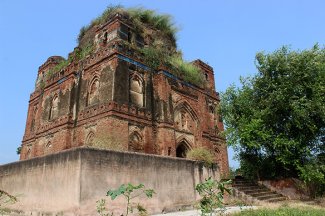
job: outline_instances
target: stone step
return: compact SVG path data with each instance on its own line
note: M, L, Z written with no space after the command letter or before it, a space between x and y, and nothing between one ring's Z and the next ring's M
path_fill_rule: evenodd
M259 188L261 189L248 190L242 191L245 193L250 195L254 193L267 192L271 191L270 190L266 188Z
M266 200L268 202L276 202L285 201L287 198L283 196L281 197L279 197Z
M260 196L274 194L278 194L269 190L265 189L265 191L255 192L249 193L250 196Z
M233 183L238 184L247 184L254 183L256 182L246 181L233 181Z
M259 200L269 200L270 199L284 197L282 195L278 194L270 194L266 195L256 196L254 197L257 198Z
M276 202L286 200L286 197L273 191L272 191L264 186L258 185L259 184L243 179L239 179L241 180L234 180L232 186L239 191L240 191L258 200L270 202Z
M253 183L234 183L231 185L236 186L252 186L257 185L259 184Z
M253 186L245 186L235 187L239 190L245 190L243 191L248 190L253 190L264 189L260 187L261 186L255 185Z

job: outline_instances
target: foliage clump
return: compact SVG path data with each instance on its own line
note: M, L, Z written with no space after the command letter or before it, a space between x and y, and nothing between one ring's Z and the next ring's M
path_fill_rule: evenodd
M189 159L195 160L202 161L208 166L212 166L212 165L215 161L215 157L213 153L209 150L207 148L201 147L197 147L188 151L186 157Z
M268 178L297 177L309 184L315 183L318 191L312 190L314 194L322 194L325 190L325 173L323 156L325 155L325 49L315 45L312 49L301 51L292 51L286 46L270 54L260 53L256 54L256 64L258 72L255 76L241 79L241 87L230 86L222 95L221 102L222 115L225 121L228 143L236 148L240 160L242 173L255 178Z

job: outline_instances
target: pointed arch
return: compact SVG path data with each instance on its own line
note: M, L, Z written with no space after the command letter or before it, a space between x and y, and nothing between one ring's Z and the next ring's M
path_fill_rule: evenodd
M59 111L58 107L59 103L59 99L58 94L54 94L53 98L52 98L50 107L49 116L49 120L51 120L57 117L58 117Z
M190 105L187 101L183 100L185 101L182 101L177 104L174 109L174 114L177 111L182 109L186 111L190 114L191 118L196 121L199 122L199 120L198 116L195 111Z
M194 132L195 130L199 125L199 119L196 113L189 104L185 101L183 101L176 106L174 110L174 119L175 127L180 130L184 130L190 132Z
M34 105L33 109L32 118L31 124L30 131L33 132L35 128L35 120L37 115L38 109L37 105L38 104Z
M92 105L99 102L99 87L100 85L99 78L96 74L92 79L88 86L87 97L87 105Z
M31 157L31 147L27 147L26 159L32 158Z
M141 107L145 106L144 105L144 81L143 77L140 73L133 71L135 72L130 73L129 82L129 87L130 101L131 103Z
M132 131L134 132L130 133L129 138L129 145L128 147L129 151L140 152L142 152L144 150L143 139L142 134L137 131Z
M48 149L52 147L52 144L50 140L49 143L48 141L45 147Z
M176 148L176 157L185 158L186 158L187 152L192 148L190 142L185 138L180 139L177 143Z
M85 145L89 146L93 146L94 144L95 134L92 130L91 132L89 132L85 140Z

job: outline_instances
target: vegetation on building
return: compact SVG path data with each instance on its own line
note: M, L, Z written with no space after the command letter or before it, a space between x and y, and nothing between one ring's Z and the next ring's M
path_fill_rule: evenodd
M104 25L116 15L118 14L124 17L129 22L132 27L134 32L146 40L150 40L150 44L145 44L141 47L135 46L133 41L124 41L122 42L124 46L131 48L141 55L143 63L154 70L158 70L162 68L166 68L171 73L187 82L194 84L200 87L204 87L205 85L203 75L198 67L191 63L183 60L182 54L177 48L176 34L178 29L175 25L171 16L164 14L159 14L152 10L141 8L125 8L119 5L115 6L110 6L98 17L92 21L89 25L82 27L78 36L78 46L70 56L66 60L64 59L58 64L47 72L46 79L48 80L52 78L55 73L59 72L73 62L79 61L94 53L94 44L96 29Z
M189 159L201 161L203 161L205 165L209 167L213 165L214 162L215 164L215 155L208 149L204 147L195 147L187 152L186 157Z

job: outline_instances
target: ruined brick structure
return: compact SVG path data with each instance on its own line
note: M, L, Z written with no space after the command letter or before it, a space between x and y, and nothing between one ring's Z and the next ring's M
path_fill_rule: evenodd
M53 153L80 146L89 146L162 155L174 157L185 157L187 150L200 146L205 146L214 152L222 172L228 172L228 159L225 141L219 134L224 128L220 117L216 111L219 101L219 96L215 89L213 68L198 59L192 63L200 68L206 83L202 88L174 75L168 66L161 66L157 69L152 69L149 65L145 64L140 54L136 50L124 45L126 41L135 47L151 46L150 38L142 38L136 33L128 19L117 13L104 24L92 28L94 48L93 52L82 59L75 58L79 50L78 46L69 56L70 62L62 69L49 75L49 72L66 59L58 56L49 57L45 63L39 67L35 90L30 97L26 127L23 139L20 159L22 160Z

